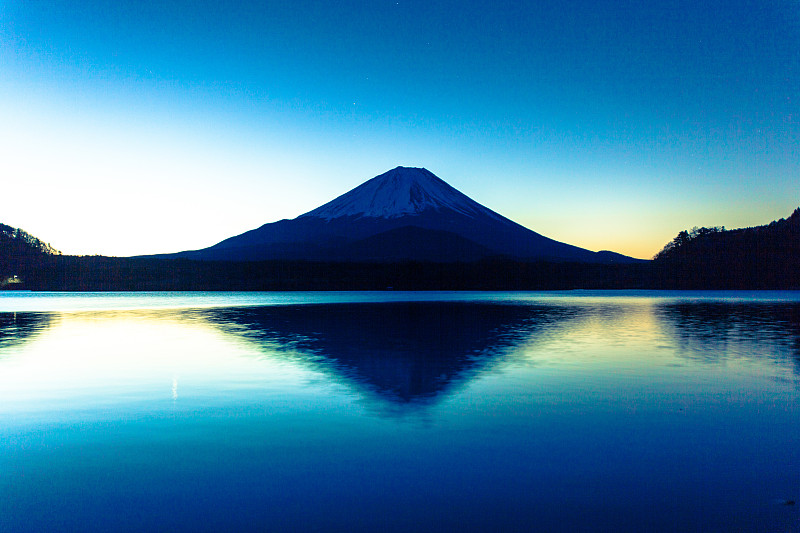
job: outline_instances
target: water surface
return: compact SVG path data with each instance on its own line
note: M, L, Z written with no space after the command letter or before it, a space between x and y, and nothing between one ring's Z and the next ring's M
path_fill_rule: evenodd
M792 292L746 293L693 292L443 293L0 293L0 531L104 530L465 531L798 531L800 488L800 295Z

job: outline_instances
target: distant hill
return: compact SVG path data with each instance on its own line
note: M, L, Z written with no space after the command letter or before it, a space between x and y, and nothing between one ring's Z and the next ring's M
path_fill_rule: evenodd
M483 206L457 190L424 168L397 167L364 183L331 201L292 220L281 220L224 240L208 248L158 256L208 260L240 261L293 260L352 262L367 261L375 263L405 261L456 262L502 257L514 260L599 263L606 264L639 261L613 252L595 252L553 240L526 228Z
M44 256L56 255L60 252L38 238L33 236L21 229L12 227L4 224L0 224L0 288L7 287L19 284L18 270L25 268L41 260Z
M725 231L724 227L698 228L682 231L654 257L654 267L659 282L666 288L720 288L733 289L800 288L800 207L788 219L781 219L766 225Z
M31 255L46 254L58 254L59 252L50 245L31 235L22 229L16 228L0 223L0 257L4 258L23 257Z

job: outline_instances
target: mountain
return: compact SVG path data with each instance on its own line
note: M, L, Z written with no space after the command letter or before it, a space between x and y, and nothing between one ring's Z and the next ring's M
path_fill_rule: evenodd
M594 252L547 238L516 223L474 201L424 168L397 167L366 182L331 201L292 220L281 220L224 240L206 249L182 252L171 256L208 260L240 260L295 259L321 261L353 261L392 262L408 260L440 262L471 261L489 257L503 257L528 260L572 261L598 263L632 262L637 260L611 252Z

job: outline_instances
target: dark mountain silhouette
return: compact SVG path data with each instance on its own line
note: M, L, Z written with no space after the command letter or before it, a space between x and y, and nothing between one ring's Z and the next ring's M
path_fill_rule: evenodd
M800 207L789 217L758 227L729 230L722 228L697 228L681 232L651 261L635 260L610 251L593 252L548 239L517 224L472 201L425 170L398 168L370 181L331 202L296 219L277 222L224 241L208 249L178 254L138 257L66 256L24 231L0 224L0 289L59 290L377 290L389 288L411 290L668 289L800 289Z
M698 228L682 231L654 257L654 267L661 285L667 288L751 288L800 288L800 207L787 219L781 219L766 225L725 231L724 227Z
M455 189L426 169L398 167L368 181L326 204L294 219L269 223L201 250L182 252L173 256L205 260L271 260L366 261L382 262L407 260L443 262L472 261L489 257L503 257L516 259L603 263L634 262L638 260L610 252L594 252L547 238L516 223L481 205Z

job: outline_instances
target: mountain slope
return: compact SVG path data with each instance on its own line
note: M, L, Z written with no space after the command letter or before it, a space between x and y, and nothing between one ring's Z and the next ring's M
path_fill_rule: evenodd
M426 169L398 167L368 181L318 208L304 214L299 218L319 218L329 221L343 217L370 218L398 218L408 215L418 215L427 211L449 211L472 217L487 217L501 220L503 217L479 204L445 182Z
M293 259L352 261L360 260L381 261L415 260L452 261L476 260L483 257L500 256L529 260L535 259L588 262L622 262L635 260L616 254L605 252L597 253L550 239L528 229L479 204L425 169L398 167L364 183L331 201L292 220L284 220L267 224L202 250L183 252L177 255L197 259L237 260Z

